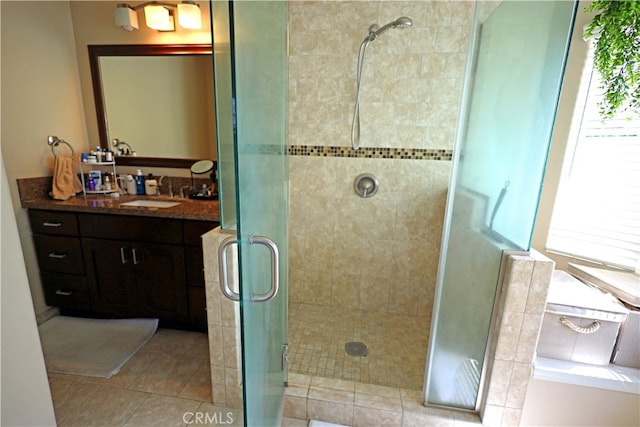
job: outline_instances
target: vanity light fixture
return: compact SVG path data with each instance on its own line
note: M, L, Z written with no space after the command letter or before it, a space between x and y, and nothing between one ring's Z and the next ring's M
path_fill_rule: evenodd
M173 14L164 6L156 4L150 4L145 6L144 7L144 12L146 25L150 28L159 31L175 31L175 26Z
M131 31L139 28L137 15L135 10L128 5L123 3L119 3L114 11L115 25L127 31Z
M139 28L138 23L137 11L144 8L145 22L147 27L160 31L175 31L175 22L174 17L177 9L178 24L183 28L188 29L200 29L202 25L201 12L199 6L193 1L183 1L178 4L156 1L151 1L134 6L131 6L125 3L118 4L114 12L116 26L128 31Z
M199 6L193 1L181 1L183 2L177 5L178 14L178 18L180 26L186 29L200 29L202 25L201 20L201 15Z

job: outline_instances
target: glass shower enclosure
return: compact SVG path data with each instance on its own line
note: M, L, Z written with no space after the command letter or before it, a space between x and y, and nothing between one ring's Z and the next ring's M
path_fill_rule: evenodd
M428 355L425 401L430 404L475 411L478 406L503 251L529 251L530 244L563 75L576 4L569 1L504 1L488 15L484 9L485 3L479 2L476 7L464 88L462 113L458 123L456 152L451 176Z
M241 1L219 0L211 3L214 34L214 64L220 176L221 224L224 231L236 231L225 242L237 245L239 285L238 294L226 287L225 296L239 303L244 426L280 426L284 402L284 389L287 378L286 353L287 349L288 207L288 164L286 154L288 119L287 99L288 81L288 3L281 1Z

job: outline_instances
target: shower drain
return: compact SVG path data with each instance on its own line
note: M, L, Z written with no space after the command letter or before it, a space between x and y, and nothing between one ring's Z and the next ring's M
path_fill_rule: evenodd
M364 357L368 355L368 350L366 344L359 342L347 342L345 345L345 350L348 355L356 357Z

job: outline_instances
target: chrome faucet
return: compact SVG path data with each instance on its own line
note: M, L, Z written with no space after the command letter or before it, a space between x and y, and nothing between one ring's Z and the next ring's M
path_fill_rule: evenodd
M158 184L157 195L161 195L161 190L164 180L167 176L161 176L158 181ZM174 196L173 191L172 181L173 180L169 179L168 192L169 197L173 197Z
M185 198L185 195L184 190L187 189L192 190L192 186L190 185L186 185L181 187L180 188L180 194L182 198Z
M165 176L162 176L158 179L157 184L157 190L156 194L159 195L161 195L161 191L164 179L165 179Z

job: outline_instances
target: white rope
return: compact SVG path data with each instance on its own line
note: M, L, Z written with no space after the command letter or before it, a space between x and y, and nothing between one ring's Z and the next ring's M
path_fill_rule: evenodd
M570 329L578 333L583 334L590 334L594 333L599 330L601 325L600 321L596 320L590 325L586 327L582 327L577 325L568 319L564 317L560 317L559 321L564 325Z

